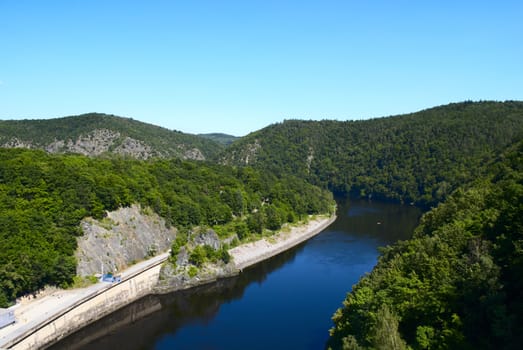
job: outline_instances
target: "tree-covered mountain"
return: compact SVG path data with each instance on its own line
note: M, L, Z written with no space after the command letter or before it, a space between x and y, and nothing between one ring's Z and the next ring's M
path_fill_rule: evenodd
M224 145L225 146L227 146L231 144L237 140L241 138L239 137L222 133L208 133L206 134L198 134L198 136L209 139Z
M154 157L172 157L201 160L213 158L223 148L222 144L206 138L167 129L127 118L95 113L76 116L43 120L12 120L0 121L0 147L15 147L39 149L43 149L51 153L78 153L91 156L112 153L143 159Z
M329 345L335 348L497 348L517 349L523 347L523 298L520 278L523 274L523 142L523 102L465 102L438 107L411 114L363 121L307 121L291 120L262 129L236 141L227 148L211 140L175 132L126 119L96 114L45 121L0 121L0 145L39 148L52 152L96 154L117 153L141 158L160 157L141 161L125 157L87 157L79 155L55 155L36 150L0 149L0 305L5 305L18 295L34 291L47 284L68 285L75 273L74 250L81 220L89 215L101 219L106 212L135 202L153 210L175 227L210 226L222 237L235 233L240 239L279 227L307 215L332 210L332 195L321 188L350 195L379 197L424 205L441 205L424 216L412 239L384 249L375 270L359 282L334 317L335 325ZM226 165L187 161L178 158L217 159Z
M246 167L235 168L177 159L156 159L144 161L128 158L110 157L106 158L49 154L41 150L7 149L0 149L0 306L4 306L18 296L35 291L46 285L69 285L76 273L76 262L73 255L77 245L76 237L81 235L80 222L85 217L103 218L107 212L139 202L143 208L150 208L164 218L167 224L180 229L198 226L212 227L223 237L235 234L240 240L266 231L279 229L283 223L296 221L310 214L331 212L335 206L331 194L292 176L277 177L272 174Z
M377 265L372 272L358 282L334 316L335 325L328 346L337 349L523 349L523 140L490 164L487 175L457 190L443 203L423 216L413 238L383 249Z
M222 163L238 165L246 164L278 174L294 174L313 183L337 192L360 196L372 196L426 205L434 205L442 200L460 185L477 177L482 166L523 135L523 102L508 101L504 102L468 102L451 104L405 115L360 121L312 121L290 120L275 124L248 135L225 149L220 157Z

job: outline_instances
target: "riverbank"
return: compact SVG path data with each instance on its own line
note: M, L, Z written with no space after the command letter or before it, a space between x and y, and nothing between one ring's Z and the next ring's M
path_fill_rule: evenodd
M122 282L114 285L101 283L85 288L67 291L59 290L50 295L28 301L16 310L17 323L0 330L0 348L25 349L39 348L51 345L60 339L118 309L146 295L157 292L156 285L160 275L159 264L168 259L168 253L152 259L153 263L142 262L140 268L134 266L122 273ZM335 217L320 217L311 220L304 226L291 227L273 236L239 246L228 251L233 259L234 268L229 270L226 275L220 275L219 278L230 276L245 268L285 251L319 233L334 221ZM210 276L192 281L191 286L209 283L219 277ZM170 292L177 290L173 288Z
M238 246L228 250L231 259L229 263L207 263L197 269L197 273L192 276L187 269L194 266L186 265L182 267L165 264L161 270L158 283L151 294L164 294L187 289L214 282L218 280L236 275L244 269L267 259L285 251L303 242L317 234L330 225L336 218L335 214L332 216L318 216L312 217L305 223L294 225L287 224L283 226L281 230L273 235L251 242L242 244Z
M309 221L306 225L292 227L287 231L284 230L273 236L249 243L243 244L230 250L229 253L232 257L236 268L240 270L267 259L291 248L309 239L325 229L336 220L336 215L329 217L319 217Z

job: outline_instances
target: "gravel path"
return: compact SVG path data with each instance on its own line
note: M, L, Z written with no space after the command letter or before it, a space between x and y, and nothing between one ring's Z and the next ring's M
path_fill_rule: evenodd
M320 232L330 225L336 219L336 215L331 217L320 217L310 221L305 225L291 228L290 232L281 232L273 236L239 246L229 250L229 254L233 257L236 267L240 270L257 263L291 248L307 240Z

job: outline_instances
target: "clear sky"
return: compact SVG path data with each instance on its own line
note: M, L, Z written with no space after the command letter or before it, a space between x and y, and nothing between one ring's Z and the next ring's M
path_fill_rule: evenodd
M224 132L240 136L284 119L358 119L412 112L433 106L466 100L523 100L523 1L408 0L237 0L134 1L94 0L0 0L0 119L47 118L94 112L115 114L190 133Z

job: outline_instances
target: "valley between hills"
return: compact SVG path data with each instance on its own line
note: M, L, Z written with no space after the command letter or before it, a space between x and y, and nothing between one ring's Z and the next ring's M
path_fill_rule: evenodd
M398 348L520 348L523 344L523 287L519 278L523 270L523 197L523 101L483 101L455 103L408 114L361 121L325 121L285 120L242 137L190 135L111 115L91 114L47 120L0 120L0 307L11 307L16 299L49 286L72 288L88 284L95 272L94 256L102 255L108 270L119 270L170 248L166 264L172 273L192 277L212 265L229 264L231 248L270 237L282 229L316 215L335 214L334 195L388 200L422 207L426 212L412 238L382 249L380 260L370 275L363 276L336 313L328 345L332 348L388 348L392 342ZM138 237L142 232L157 232L158 236ZM81 243L90 237L95 238L89 244Z

